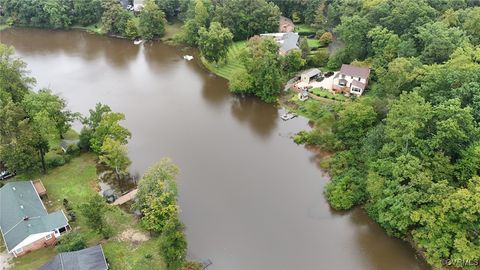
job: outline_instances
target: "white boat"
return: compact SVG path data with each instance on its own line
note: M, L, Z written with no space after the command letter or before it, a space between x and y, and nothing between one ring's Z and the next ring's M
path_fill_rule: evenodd
M144 41L142 40L135 40L134 43L136 45L138 45L142 43Z
M183 58L188 61L190 61L194 59L194 57L190 55L184 55Z
M291 112L286 112L288 113L283 113L285 114L281 115L281 119L285 121L290 120L298 116L296 114Z

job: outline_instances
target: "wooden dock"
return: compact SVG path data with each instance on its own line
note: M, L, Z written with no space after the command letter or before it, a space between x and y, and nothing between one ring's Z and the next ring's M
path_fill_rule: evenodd
M138 191L138 189L135 189L131 191L116 199L112 204L113 205L121 205L135 198L136 195Z

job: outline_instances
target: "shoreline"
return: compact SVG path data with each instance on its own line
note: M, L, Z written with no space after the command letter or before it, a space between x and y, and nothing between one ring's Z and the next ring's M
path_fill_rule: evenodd
M4 25L0 25L0 31L12 28L22 28L45 29L56 31L56 30L65 31L83 31L88 33L93 34L114 38L125 39L129 40L128 38L121 36L111 35L97 31L93 31L86 27L72 27L69 29L53 29L47 28L25 27L19 27ZM327 158L327 159L335 153L334 151L332 152L326 151L317 145L310 145L304 144L306 150L310 151L314 153L319 157L319 164L322 159ZM282 92L276 104L271 104L274 106L279 105L289 109L289 110L296 111L290 103L288 98L292 94L289 92ZM413 240L407 236L407 238L397 238L407 243L411 246L414 251L414 254L419 256L427 265L432 266L425 259L423 252L421 252L421 248L417 246ZM196 62L201 64L202 68L204 68L211 73L228 81L230 80L217 73L206 64L204 59L198 51L198 57L200 58ZM165 40L161 39L153 40L153 42L161 42L171 46L180 47L183 45L179 44L174 44ZM329 175L328 169L321 166L323 172ZM303 114L300 114L311 122L313 121L307 116ZM363 210L364 205L359 205ZM352 211L352 209L346 210L347 212ZM378 224L375 220L369 217L373 221ZM441 269L449 269L443 267ZM226 91L230 92L227 88ZM293 136L291 139L293 140ZM385 233L387 232L383 230Z

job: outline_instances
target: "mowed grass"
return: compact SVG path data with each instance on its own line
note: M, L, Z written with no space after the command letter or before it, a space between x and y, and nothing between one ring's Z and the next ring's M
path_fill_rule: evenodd
M308 44L310 48L315 49L320 47L320 43L319 39L307 39L307 44Z
M111 269L157 269L162 270L166 269L159 253L158 237L145 242L134 244L128 241L121 241L118 236L124 231L129 229L141 232L141 228L134 217L117 206L109 206L106 215L107 223L113 228L113 235L110 239L105 240L86 224L85 218L81 215L80 206L96 193L96 155L87 153L74 158L65 165L48 171L47 175L39 175L32 179L40 178L47 190L48 196L46 206L49 212L63 208L63 199L67 198L77 214L77 220L70 223L74 231L82 232L86 237L89 246L102 244L107 259L111 265ZM57 254L53 247L40 249L13 260L14 269L24 270L37 269L51 259ZM25 179L16 177L15 181Z
M236 42L230 46L227 56L224 62L218 63L220 64L211 63L207 61L202 57L202 61L205 66L212 72L228 80L231 80L234 74L246 68L241 61L240 56L243 49L246 48L247 42L245 41L239 41L241 42Z
M110 241L107 243L102 245L104 250L105 255L110 264L110 269L121 270L129 270L146 269L157 270L167 269L159 253L159 243L158 239L152 239L139 245L133 245L118 241Z

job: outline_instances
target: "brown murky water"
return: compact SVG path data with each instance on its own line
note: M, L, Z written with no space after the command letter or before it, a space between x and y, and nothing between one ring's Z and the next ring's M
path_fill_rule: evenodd
M389 237L359 209L345 213L334 212L329 207L322 193L327 179L316 165L314 154L293 143L289 135L307 127L307 120L299 118L286 122L280 121L277 108L250 98L244 99L228 94L226 81L208 73L196 61L188 62L182 59L183 51L158 43L136 46L128 41L97 36L81 32L67 32L23 29L11 29L0 33L1 42L15 47L18 55L23 58L38 81L38 87L49 87L66 99L72 110L85 113L98 102L110 105L112 109L126 114L126 125L134 134L129 146L133 172L141 173L151 164L165 156L171 157L181 168L179 185L182 220L186 223L190 257L199 260L210 259L213 263L208 270L313 270L317 269L346 270L404 270L427 269L407 244Z

